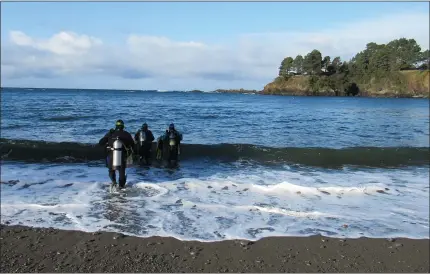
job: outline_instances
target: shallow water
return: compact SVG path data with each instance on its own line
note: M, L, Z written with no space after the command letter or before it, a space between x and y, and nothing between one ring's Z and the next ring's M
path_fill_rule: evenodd
M237 238L256 239L266 236L283 235L308 235L319 234L336 237L399 237L428 238L428 195L428 169L416 168L400 170L350 170L332 171L303 168L292 169L287 167L269 168L255 166L251 169L244 164L225 164L211 168L206 164L195 163L181 167L180 171L170 172L155 168L149 169L133 168L128 171L129 185L127 189L118 193L109 194L105 168L80 164L68 165L9 163L2 165L2 178L3 182L1 190L2 221L32 225L60 227L88 231L107 229L137 235L155 235L172 236L182 239L217 240ZM20 182L12 182L18 178Z

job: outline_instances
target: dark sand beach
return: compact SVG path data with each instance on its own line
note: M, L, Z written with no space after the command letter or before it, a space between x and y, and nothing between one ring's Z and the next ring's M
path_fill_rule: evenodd
M270 237L254 242L235 240L207 243L192 241L182 241L172 238L155 237L143 238L126 236L121 234L104 232L88 233L76 231L57 230L50 228L33 228L21 226L11 226L1 225L1 272L8 272L429 272L429 240L397 239L340 239L317 236L309 237Z

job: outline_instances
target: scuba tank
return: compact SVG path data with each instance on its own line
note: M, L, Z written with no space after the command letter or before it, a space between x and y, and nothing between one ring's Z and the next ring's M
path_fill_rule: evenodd
M141 147L143 145L146 139L146 132L143 131L143 129L140 133L140 139L139 139Z
M113 144L113 146L112 151L113 149L112 156L112 169L117 170L115 169L119 169L122 165L122 160L123 144L119 139L118 137L117 137Z
M169 137L169 144L171 147L176 145L176 137L174 133L175 132L170 132Z

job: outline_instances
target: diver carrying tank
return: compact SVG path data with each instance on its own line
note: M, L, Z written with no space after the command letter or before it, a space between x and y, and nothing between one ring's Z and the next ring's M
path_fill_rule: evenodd
M121 140L117 137L113 144L113 146L112 151L113 149L112 156L112 168L113 170L117 170L121 168L123 163L122 158L123 148L123 144Z

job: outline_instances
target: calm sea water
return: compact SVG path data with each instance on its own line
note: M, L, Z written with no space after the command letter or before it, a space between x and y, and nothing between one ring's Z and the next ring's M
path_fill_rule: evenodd
M2 140L1 207L1 222L75 229L88 231L107 230L142 236L158 235L207 241L235 238L257 239L265 236L318 234L342 237L394 237L429 238L429 150L429 99L417 99L290 97L231 94L206 94L178 92L12 89L3 88L1 94L1 136ZM145 168L135 165L128 169L128 188L124 193L112 194L107 192L108 179L100 148L94 145L114 124L117 119L123 119L127 129L133 134L146 121L157 138L172 121L184 135L181 167L177 170L168 170L158 167Z
M184 142L195 144L237 143L262 145L274 147L324 147L377 146L382 147L395 146L429 146L429 101L425 99L393 99L294 97L248 95L232 94L208 94L172 92L87 91L83 90L64 91L60 90L12 90L2 89L2 137L36 140L95 142L119 119L124 119L127 130L134 132L146 121L157 137L173 122L186 138Z

